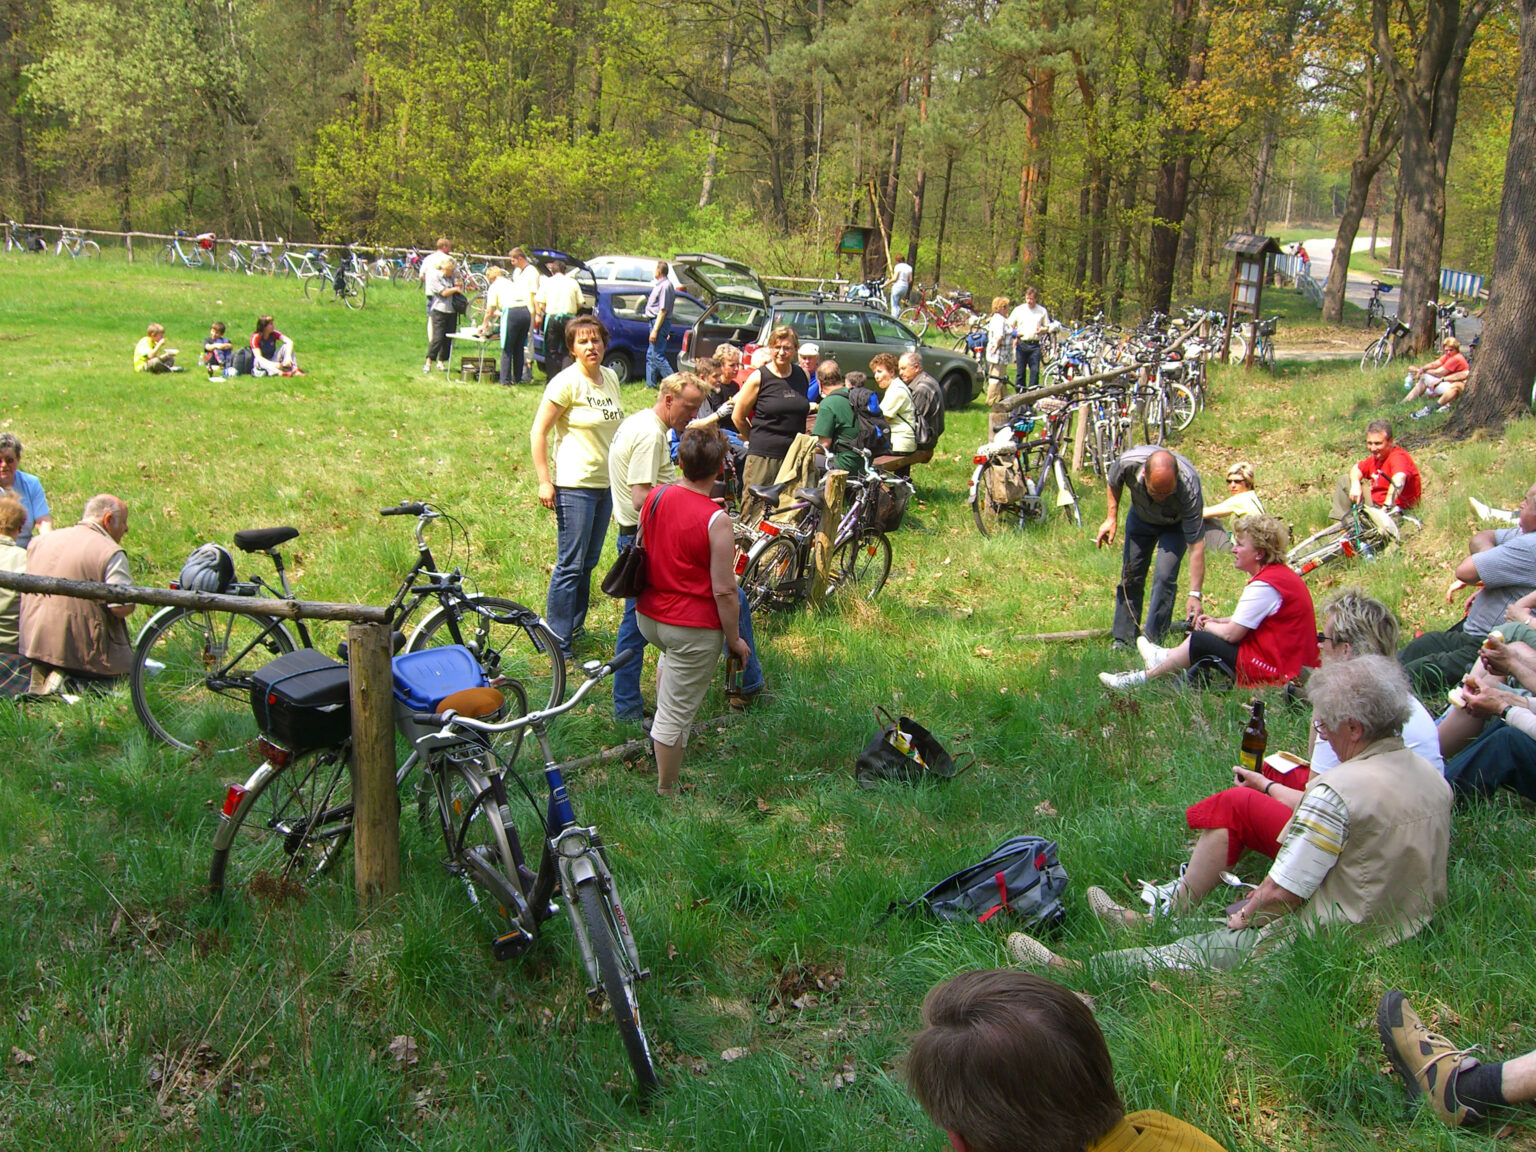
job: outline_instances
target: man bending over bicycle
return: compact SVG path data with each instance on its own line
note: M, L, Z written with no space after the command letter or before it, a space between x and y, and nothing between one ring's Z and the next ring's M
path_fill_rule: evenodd
M1389 513L1399 509L1411 509L1419 503L1421 493L1420 474L1411 456L1395 444L1391 422L1378 418L1367 425L1366 442L1370 454L1340 477L1334 492L1332 514L1334 520L1343 520L1365 500L1369 483L1368 495L1371 503Z

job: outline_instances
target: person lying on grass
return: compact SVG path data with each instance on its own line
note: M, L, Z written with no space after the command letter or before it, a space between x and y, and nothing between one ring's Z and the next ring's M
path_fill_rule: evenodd
M1235 567L1251 576L1229 618L1217 618L1202 613L1194 619L1194 631L1174 649L1160 647L1142 635L1136 639L1146 670L1099 674L1102 684L1117 691L1139 687L1150 681L1188 671L1199 681L1215 675L1243 686L1286 683L1297 676L1303 667L1315 667L1319 659L1314 606L1304 581L1283 563L1286 534L1285 524L1271 516L1247 516L1236 522L1233 551Z
M1337 767L1340 761L1332 745L1317 738L1316 729L1309 729L1308 762L1285 771L1263 764L1258 772L1234 765L1235 785L1191 805L1186 812L1187 827L1200 833L1189 860L1171 882L1143 885L1142 900L1153 907L1149 916L1190 913L1221 882L1223 870L1230 870L1250 850L1274 860L1284 831L1312 779ZM1325 605L1319 642L1324 663L1347 661L1368 655L1394 657L1400 633L1398 620L1387 606L1356 588L1344 590ZM1409 697L1410 716L1403 730L1404 743L1438 770L1443 770L1440 735L1433 717L1416 698ZM1088 889L1090 905L1109 906L1114 902L1099 888ZM1144 917L1126 910L1122 918L1134 925Z
M1306 933L1348 928L1369 947L1386 946L1418 935L1445 899L1452 795L1450 786L1432 765L1405 746L1401 734L1410 714L1408 677L1394 660L1375 655L1323 665L1309 680L1306 691L1318 737L1332 746L1340 765L1311 781L1282 835L1276 860L1262 883L1231 912L1224 926L1162 945L1103 953L1092 961L1108 973L1165 969L1232 969L1262 948L1281 944L1291 923ZM1028 935L1017 933L1008 938L1010 952L1022 964L1070 969L1080 968ZM1133 918L1100 891L1090 904L1107 923L1123 929Z

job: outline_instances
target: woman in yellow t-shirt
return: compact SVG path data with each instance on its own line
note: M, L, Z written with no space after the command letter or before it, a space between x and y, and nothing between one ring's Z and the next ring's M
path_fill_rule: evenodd
M573 639L583 629L590 599L590 576L600 559L612 510L608 466L609 447L624 416L616 374L602 366L609 333L595 316L581 315L565 326L565 343L575 362L550 379L532 426L531 444L540 504L557 514L557 554L548 592L545 619L561 643L564 657L570 659ZM550 468L549 437L552 430L555 438L553 475Z
M1233 546L1232 537L1222 522L1227 519L1253 515L1266 515L1265 510L1255 491L1255 474L1253 466L1245 461L1239 461L1229 468L1226 475L1228 498L1216 504L1205 506L1203 510L1206 546L1208 551L1231 551Z

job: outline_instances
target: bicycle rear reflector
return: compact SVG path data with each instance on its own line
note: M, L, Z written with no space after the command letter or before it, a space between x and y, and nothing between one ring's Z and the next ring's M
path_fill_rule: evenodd
M289 750L263 737L257 740L259 750L267 761L279 768L286 767L290 761L291 755Z
M234 815L248 790L242 784L232 784L228 788L222 811L223 816L227 818Z

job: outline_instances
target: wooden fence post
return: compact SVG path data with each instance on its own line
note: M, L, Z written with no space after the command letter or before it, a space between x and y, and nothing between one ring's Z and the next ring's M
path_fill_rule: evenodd
M354 830L355 888L361 908L377 906L399 890L400 876L398 801L395 779L394 732L391 663L391 630L388 625L355 623L348 626L352 750L351 767L354 807Z
M1077 404L1073 437L1072 460L1072 471L1074 475L1080 473L1084 463L1087 427L1090 417L1090 403L1084 398Z
M822 511L818 530L814 542L814 564L810 594L811 604L818 609L824 607L834 539L841 519L845 486L848 473L844 470L833 468L826 473L823 492L826 508Z
M132 265L134 261L134 254L133 249L132 234L125 234L125 244L127 263Z

